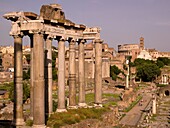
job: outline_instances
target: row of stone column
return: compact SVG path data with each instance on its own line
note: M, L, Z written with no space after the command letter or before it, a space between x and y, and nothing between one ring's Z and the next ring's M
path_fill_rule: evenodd
M57 112L59 112L66 111L65 102L65 61L65 57L64 53L65 53L64 47L65 49L64 40L61 41L59 41L58 50L58 61L59 59L58 66L58 105ZM76 69L75 64L76 66L76 60L75 56L76 52L75 53L76 42L74 39L70 39L72 40L69 40L69 108L76 108L77 104L76 103ZM95 104L97 105L101 105L102 103L102 40L95 40L95 85ZM78 105L82 107L86 106L85 99L85 78L84 51L84 46L85 40L82 39L78 41L79 52L78 57L79 61L78 62L78 78L79 92L79 96Z
M163 74L162 77L162 84L168 84L168 75L167 74Z
M31 68L30 82L31 88L30 96L31 102L31 115L33 119L33 127L45 127L45 112L52 113L52 52L51 48L52 46L52 37L48 36L45 41L45 55L44 52L44 34L38 31L33 33L30 37L31 43L31 64L30 62ZM23 75L22 66L22 36L17 34L14 38L14 100L15 98L14 107L14 121L15 125L24 125L23 110L23 90L22 79ZM57 112L66 111L65 102L65 39L61 37L58 40L58 61L59 59L58 66L58 105ZM102 104L102 45L102 40L95 40L95 104L98 105ZM69 42L69 83L69 107L76 107L76 77L75 56L75 47L76 42L74 39L70 39ZM78 41L79 47L79 106L86 106L85 99L85 81L84 76L85 78L84 71L84 45L85 41L82 39ZM45 102L49 102L45 109ZM45 64L44 61L44 54L45 56ZM45 67L45 74L44 71L44 65ZM47 95L45 95L45 91ZM45 77L45 82L44 80Z
M33 122L34 126L32 127L45 127L45 109L44 104L45 106L44 95L44 37L42 33L38 31L31 35L30 34L31 46L31 71L30 78L31 76L30 83L30 90L31 96L30 94L31 104L31 115L33 118ZM14 125L18 126L22 125L21 126L25 124L24 122L23 111L23 77L22 50L22 39L23 35L19 34L21 35L14 35L14 83L14 117L13 121Z

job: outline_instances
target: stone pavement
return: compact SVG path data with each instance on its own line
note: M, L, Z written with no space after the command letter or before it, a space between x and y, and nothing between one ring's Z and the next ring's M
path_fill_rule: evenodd
M123 126L129 126L133 127L137 126L138 123L141 118L142 114L142 110L144 110L150 102L152 97L151 94L147 93L145 93L144 92L143 97L139 102L140 103L138 103L128 112L126 114L120 121L119 124L121 124ZM141 103L141 105L138 104Z

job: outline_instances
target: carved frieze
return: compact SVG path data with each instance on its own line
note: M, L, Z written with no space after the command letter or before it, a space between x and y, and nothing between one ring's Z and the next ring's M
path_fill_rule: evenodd
M87 40L100 39L100 31L101 29L97 27L92 27L90 28L86 28L83 32L83 38Z

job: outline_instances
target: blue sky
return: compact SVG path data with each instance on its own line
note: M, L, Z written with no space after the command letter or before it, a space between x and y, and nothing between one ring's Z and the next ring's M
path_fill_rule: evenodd
M13 38L9 36L9 34L11 23L2 17L4 13L14 11L31 11L39 14L40 7L44 4L56 3L61 4L64 11L67 19L69 19L74 22L80 24L84 24L89 27L96 26L101 27L101 36L105 43L108 43L110 47L114 47L117 51L117 45L121 44L130 43L138 43L141 36L145 38L145 48L155 48L161 51L170 51L169 42L170 44L170 0L0 0L0 31L1 29L0 38L0 45L13 45ZM27 39L23 38L25 42L28 42Z

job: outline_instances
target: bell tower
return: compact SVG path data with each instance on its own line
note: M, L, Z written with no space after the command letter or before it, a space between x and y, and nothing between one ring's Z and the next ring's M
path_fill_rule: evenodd
M144 38L142 37L140 37L140 50L143 50L144 48Z

